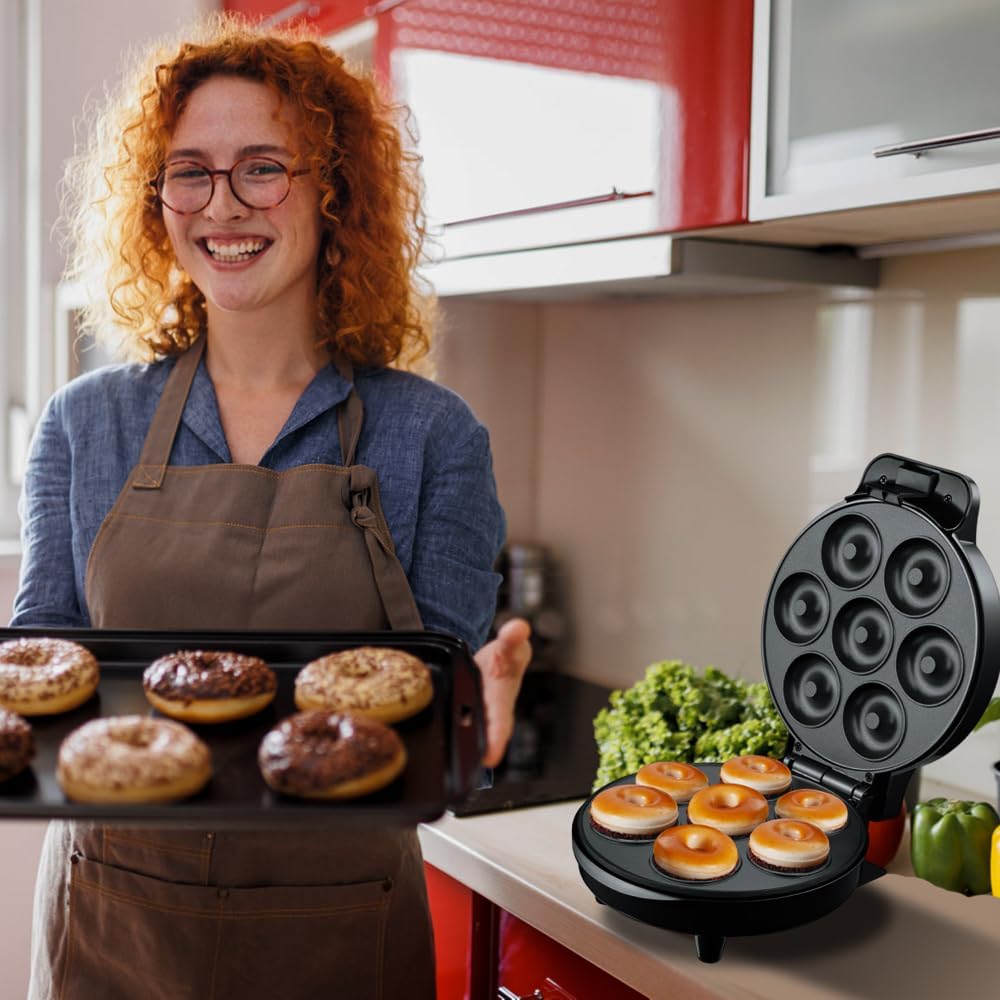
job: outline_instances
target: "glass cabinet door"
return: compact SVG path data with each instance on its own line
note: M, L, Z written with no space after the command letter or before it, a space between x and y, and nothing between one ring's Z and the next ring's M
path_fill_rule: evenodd
M991 189L1000 186L1000 68L1000 3L994 0L773 0L756 5L754 81L767 82L754 101L751 218L836 209Z

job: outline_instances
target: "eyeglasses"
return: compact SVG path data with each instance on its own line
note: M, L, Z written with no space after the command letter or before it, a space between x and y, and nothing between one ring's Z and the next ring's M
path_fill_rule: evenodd
M288 196L293 178L308 173L308 169L291 170L278 160L253 155L236 161L231 168L213 170L195 161L175 161L164 166L151 184L155 188L159 201L173 212L183 215L197 214L208 206L213 197L217 177L226 176L233 195L243 205L252 209L269 209L280 205Z

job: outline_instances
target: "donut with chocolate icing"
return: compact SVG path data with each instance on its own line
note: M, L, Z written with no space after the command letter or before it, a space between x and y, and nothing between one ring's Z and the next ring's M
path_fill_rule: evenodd
M418 658L400 649L373 647L358 647L323 656L307 664L298 674L295 681L295 704L301 711L319 709L338 712L356 712L385 723L394 723L414 715L430 704L433 697L433 683L429 667Z
M20 773L27 768L35 754L35 744L32 728L26 720L15 713L0 708L0 782L6 781Z
M243 718L259 712L276 698L277 684L275 673L264 661L256 657L228 651L184 650L159 658L147 667L143 675L143 686L147 701L164 714L183 721L201 723L217 723Z
M310 710L287 717L265 735L258 749L258 762L263 778L270 788L282 794L309 799L349 799L369 794L388 785L404 770L407 758L405 747L396 731L377 720L356 713Z
M182 799L199 792L211 775L211 757L207 745L187 727L171 720L132 715L104 717L92 720L74 730L61 743L58 754L56 777L66 796L76 802L110 804L125 803L163 803Z
M0 706L26 716L53 714L69 711L89 699L97 689L99 681L99 668L97 660L85 647L67 640L41 637L37 638L24 637L0 643Z

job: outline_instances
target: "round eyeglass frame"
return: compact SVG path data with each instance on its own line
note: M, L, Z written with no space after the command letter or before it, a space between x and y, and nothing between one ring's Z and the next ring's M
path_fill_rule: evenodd
M194 215L205 210L213 199L217 177L225 176L233 197L241 204L249 209L265 211L276 207L285 201L291 192L292 180L310 172L310 168L291 169L280 161L266 156L253 155L239 158L229 169L213 169L195 160L180 160L164 165L153 180L149 182L159 203L174 213L183 216ZM257 205L253 204L240 195L233 183L233 173L240 165L249 160L266 163L279 167L285 174L287 185L284 194L275 202L265 205ZM185 164L193 165L206 173L211 181L208 196L203 205L197 209L183 210L177 209L164 199L162 189L166 173L169 168Z

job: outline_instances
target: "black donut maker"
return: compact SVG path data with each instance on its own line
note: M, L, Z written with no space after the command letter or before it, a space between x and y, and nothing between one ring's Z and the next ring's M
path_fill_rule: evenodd
M887 453L871 461L856 492L812 521L794 541L778 567L767 596L761 629L764 675L790 735L783 758L793 774L792 788L818 788L833 792L849 805L847 827L829 834L831 853L822 867L789 875L760 867L747 855L748 836L734 837L741 859L735 872L719 880L700 883L672 878L653 864L652 840L617 840L595 830L589 819L589 798L575 815L572 833L573 850L584 882L600 902L649 924L694 935L698 957L707 963L719 960L727 936L774 932L819 918L839 907L855 889L885 872L865 860L868 821L897 816L912 770L951 751L972 729L990 699L1000 671L1000 595L988 565L974 543L980 496L976 484L966 476ZM712 783L718 782L719 764L698 764ZM686 806L681 805L678 823L687 823ZM774 796L769 796L769 818L774 818ZM634 774L611 784L634 782Z

